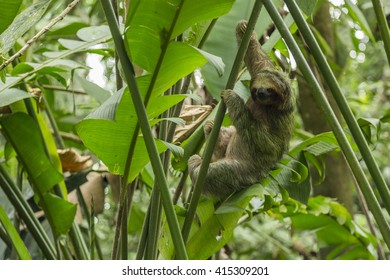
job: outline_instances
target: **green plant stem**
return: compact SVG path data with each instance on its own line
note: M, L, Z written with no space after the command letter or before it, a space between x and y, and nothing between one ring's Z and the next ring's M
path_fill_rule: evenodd
M188 176L188 168L186 168L186 169L183 173L177 188L176 189L174 196L172 200L173 200L173 204L176 205L184 188L184 186Z
M21 192L13 182L6 171L0 163L0 185L9 200L16 209L19 215L23 220L33 237L36 241L39 247L42 251L44 255L47 259L52 260L56 259L55 250L53 245L46 233L39 222L35 216L33 211L24 198Z
M12 249L13 247L13 246L12 242L8 236L8 235L2 227L0 227L0 239L3 240L3 241L8 248Z
M161 203L161 198L157 186L155 185L152 192L151 200L150 205L151 205L150 212L150 218L148 224L148 235L146 247L144 255L144 260L151 260L156 259L157 255L157 245L159 237L160 227L162 214Z
M141 233L140 241L139 241L135 260L142 260L143 258L146 246L147 239L149 227L150 213L151 208L151 204L149 204L145 217Z
M390 65L390 35L388 25L383 8L382 4L380 0L371 0L375 12L378 23L378 25L384 45L387 56L388 62Z
M128 258L128 218L130 214L134 194L136 187L138 183L138 181L136 178L129 186L130 189L126 198L125 207L121 220L122 220L121 233L121 259L123 260L127 260Z
M199 172L194 188L191 200L182 230L183 239L187 242L192 224L196 211L196 210L202 191L209 165L214 149L222 122L227 109L223 102L219 102L216 108L217 111L212 131L206 144L201 166ZM228 81L226 85L226 89L233 89L234 86L237 79L241 64L247 48L249 44L249 40L254 28L262 6L261 0L256 0L244 35L233 65Z
M388 246L390 247L390 228L388 223L384 217L380 206L368 181L343 131L341 126L336 117L324 93L301 52L298 46L275 6L271 0L263 0L264 5L286 43L293 55L303 75L313 91L313 96L316 102L319 106L324 114L341 148L358 183L360 188L366 199L367 203L377 222L383 237Z
M45 97L45 96L42 95L42 100L44 104L45 108L45 111L48 118L53 131L53 134L56 140L57 140L57 144L59 149L65 149L65 145L61 136L60 133L59 129L54 117Z
M218 19L219 18L216 18L212 20L209 25L206 31L202 37L202 38L198 45L198 48L201 49L206 41L208 37L215 25Z
M144 256L145 259L150 260L157 259L158 253L158 241L160 236L161 222L162 216L161 197L157 185L155 185L153 189L151 202L151 218L149 222L148 239L146 250ZM171 137L168 134L169 122L165 120L160 123L159 135L159 139L168 142L173 141L167 137ZM161 160L165 174L169 173L168 172L170 153L169 149L160 156ZM172 92L177 92L177 89L182 81L178 81L172 89L171 87ZM169 110L160 115L162 119L169 117ZM167 91L165 95L171 94L171 91Z
M182 236L181 237L178 221L171 200L170 194L162 165L154 138L151 130L146 111L135 77L133 65L127 55L123 40L118 26L116 23L113 9L109 1L105 0L101 0L101 1L111 32L126 78L127 83L129 87L134 105L138 118L140 127L144 137L147 150L148 151L152 166L162 199L163 204L168 223L177 255L181 259L188 259L187 253L185 247Z
M119 240L121 232L124 228L122 224L128 221L124 219L127 214L127 202L126 202L128 194L128 180L130 172L132 160L140 128L139 123L137 123L131 140L128 153L127 158L125 165L124 174L121 179L120 197L119 204L119 208L117 218L117 223L115 231L114 241L112 255L112 259L117 259L118 254L119 250ZM122 246L126 246L123 243ZM127 229L126 232L127 235Z
M326 81L339 108L347 124L364 160L373 180L375 183L386 208L390 215L390 191L371 152L366 140L351 110L345 97L342 92L338 83L322 51L303 16L294 0L286 0L285 2L289 9L303 37L319 67L323 76Z
M68 246L66 246L66 242L65 237L63 239L59 238L56 242L59 244L57 245L62 253L62 255L64 260L73 260L72 256L69 250Z
M82 236L82 234L78 225L74 221L70 229L69 233L77 258L81 260L86 260L90 259L88 252L87 246Z

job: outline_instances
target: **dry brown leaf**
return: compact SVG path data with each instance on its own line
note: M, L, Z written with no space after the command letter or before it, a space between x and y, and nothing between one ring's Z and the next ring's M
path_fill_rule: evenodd
M181 112L180 117L186 123L184 127L177 126L175 131L174 140L173 138L174 143L178 143L183 141L188 138L188 136L192 134L195 129L202 124L202 123L212 111L212 106L208 105L184 105Z
M64 171L77 172L81 171L90 167L93 165L93 160L92 162L91 156L84 156L80 155L77 151L71 148L69 149L57 150L58 153L61 161L62 167Z

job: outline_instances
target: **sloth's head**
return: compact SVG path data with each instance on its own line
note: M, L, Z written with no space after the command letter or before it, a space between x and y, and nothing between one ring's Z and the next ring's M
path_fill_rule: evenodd
M261 70L251 81L250 87L251 97L256 104L263 106L273 107L279 110L288 110L289 103L288 101L291 95L291 90L288 81L284 75L277 71L267 70Z

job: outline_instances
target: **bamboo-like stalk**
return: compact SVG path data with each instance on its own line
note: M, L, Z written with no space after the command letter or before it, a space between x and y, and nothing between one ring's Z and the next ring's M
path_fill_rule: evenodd
M372 0L372 4L375 12L378 23L378 26L380 30L381 36L383 40L384 45L387 56L388 62L390 65L390 34L388 25L383 8L382 4L380 0Z
M271 0L262 0L264 5L294 57L307 82L313 91L313 96L316 102L319 106L324 114L341 148L358 183L360 188L364 195L367 201L367 203L377 222L383 237L388 246L390 247L390 227L383 214L380 206L366 177L352 148L348 141L348 140L324 93L294 39L275 6Z
M150 219L151 205L152 204L149 204L145 217L141 232L140 241L139 239L136 256L135 260L142 260L143 258L146 246L147 239L149 227L148 227Z
M39 247L42 251L45 257L50 260L55 260L56 258L55 252L53 244L50 240L45 231L35 216L33 211L24 198L23 195L11 179L6 171L0 163L0 185L5 194L17 211L20 216L23 220L33 237L36 241Z
M217 112L214 122L214 125L206 145L202 160L202 162L194 188L191 200L182 230L183 239L187 242L196 210L202 191L209 165L212 156L219 132L226 110L225 102L219 102L216 108ZM233 65L230 75L225 88L228 89L233 89L236 82L242 61L249 43L249 40L261 10L262 4L261 0L256 0L244 35Z
M389 214L390 212L390 191L380 170L371 152L367 142L351 110L345 97L342 92L340 87L322 51L308 25L294 0L286 0L285 2L289 9L306 43L309 47L312 55L317 63L320 70L331 91L334 98L347 124L364 160L374 182L380 194L380 195Z
M101 0L102 4L119 57L124 71L126 80L129 87L141 130L145 140L145 144L150 157L151 162L155 175L155 179L158 185L162 199L164 210L166 214L168 224L176 251L177 254L180 259L188 259L187 253L185 247L182 236L181 237L178 221L172 204L169 190L163 168L150 126L143 100L139 91L135 77L133 65L127 55L123 40L118 26L115 20L115 15L111 3L107 0Z
M120 193L120 199L118 215L117 224L120 228L124 220L119 217L124 217L124 212L123 207L125 198L127 195L127 191L126 186L130 170L132 160L132 156L134 153L135 146L137 141L140 128L139 122L135 127L131 142L128 153L127 162L126 160L123 178ZM161 48L161 53L157 62L156 67L153 72L150 84L149 84L143 103L146 109L152 92L157 79L158 74L161 67L167 49L170 42L167 40ZM174 28L176 22L180 13L181 8L184 2L182 0L176 12L172 25L166 36L170 38ZM116 230L115 234L113 250L113 256L115 256L115 253L118 247L118 242L119 232L120 231Z

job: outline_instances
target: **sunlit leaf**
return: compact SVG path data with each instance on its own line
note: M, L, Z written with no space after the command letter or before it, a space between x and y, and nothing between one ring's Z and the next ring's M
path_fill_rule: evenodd
M72 54L83 51L101 42L108 40L112 35L103 34L95 40L85 42L76 48L70 49L65 51L57 52L47 60L40 64L36 64L34 69L21 75L17 77L7 77L6 83L0 81L0 93L14 86L19 83L32 74L48 66L60 66L58 65L66 66L72 68L72 67L76 68L81 67L77 62L68 60L64 60L65 57ZM31 65L31 63L28 64Z
M8 52L14 45L19 38L39 21L49 5L52 0L42 0L37 2L36 2L31 5L17 16L12 23L0 36L0 55Z
M115 121L99 118L102 116L94 113L79 123L76 127L78 135L81 137L84 143L95 155L99 157L113 174L123 174L127 158L131 140L137 123L137 116L129 92L125 91L116 109ZM134 154L130 155L132 160L129 180L132 181L149 161L148 153L146 149L142 136L138 136L137 143L135 147ZM166 146L158 141L157 146L160 153L166 150Z
M77 33L77 37L86 42L90 42L98 40L103 37L111 36L110 35L110 31L108 26L106 25L102 25L104 26L95 26L87 27L80 29Z

